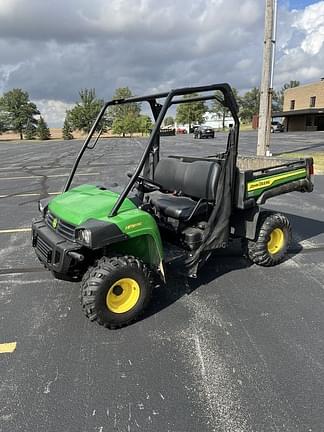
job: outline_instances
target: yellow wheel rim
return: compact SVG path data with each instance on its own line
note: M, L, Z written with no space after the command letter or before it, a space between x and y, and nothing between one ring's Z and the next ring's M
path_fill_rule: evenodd
M106 304L108 309L113 312L119 314L127 312L133 308L136 304L140 296L140 288L138 283L134 279L128 278L124 278L119 280L112 285L108 291L106 298Z
M276 228L271 232L269 241L267 244L268 250L271 254L275 254L279 252L283 247L285 242L285 238L284 233L280 228Z

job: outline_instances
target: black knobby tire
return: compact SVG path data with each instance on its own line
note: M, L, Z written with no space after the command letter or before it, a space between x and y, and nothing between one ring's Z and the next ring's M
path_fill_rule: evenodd
M103 257L92 267L88 269L83 278L81 284L81 305L85 314L91 321L95 321L99 324L109 328L119 328L129 324L137 319L143 312L151 299L152 285L151 275L146 265L136 258L131 256L124 256L122 257ZM123 313L116 313L109 309L106 301L108 292L116 282L125 278L135 280L139 287L139 297L135 305L129 310Z
M255 241L248 240L246 246L246 254L251 261L257 265L269 267L278 264L284 260L290 244L292 235L290 223L286 216L280 213L266 212L262 212L259 219ZM269 243L273 232L278 229L282 232L283 236L280 246L276 251L271 252L269 249Z

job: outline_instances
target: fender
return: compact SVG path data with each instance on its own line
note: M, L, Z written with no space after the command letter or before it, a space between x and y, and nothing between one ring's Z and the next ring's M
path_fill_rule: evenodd
M260 206L256 206L245 210L237 210L231 217L231 236L239 238L246 238L250 240L255 240L257 227L259 218L261 211L259 207Z

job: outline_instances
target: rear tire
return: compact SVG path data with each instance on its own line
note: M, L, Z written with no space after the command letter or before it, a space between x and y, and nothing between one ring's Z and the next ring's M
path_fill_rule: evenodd
M150 301L152 289L152 283L150 279L150 273L144 263L132 256L126 256L122 257L104 257L99 260L95 266L90 268L84 275L81 285L81 303L83 311L90 320L111 329L121 327L129 324L137 319L143 312Z
M260 214L255 241L247 240L247 256L252 262L258 265L267 267L277 265L285 259L292 237L290 223L287 217L280 213L264 212Z

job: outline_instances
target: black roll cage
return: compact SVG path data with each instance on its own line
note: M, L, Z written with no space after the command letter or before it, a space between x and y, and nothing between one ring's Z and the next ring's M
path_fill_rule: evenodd
M229 110L234 120L234 126L230 136L230 141L232 141L228 147L228 151L234 151L235 156L233 160L236 165L236 159L238 144L239 126L238 107L230 85L226 83L214 84L205 86L189 87L174 89L167 92L124 99L114 99L105 103L92 126L90 131L74 163L67 181L64 188L63 192L68 191L70 187L75 173L81 159L91 140L100 122L109 106L138 102L149 102L155 122L147 145L138 164L137 168L122 192L116 201L109 215L110 218L116 215L123 202L133 187L145 164L148 160L150 154L153 154L153 171L159 159L159 133L162 122L170 106L182 103L188 103L200 101L216 100ZM224 101L216 95L199 96L183 99L173 99L178 96L182 96L194 93L202 93L211 91L220 91L224 97ZM158 103L157 99L165 98L163 105Z

